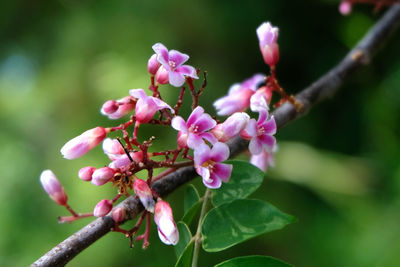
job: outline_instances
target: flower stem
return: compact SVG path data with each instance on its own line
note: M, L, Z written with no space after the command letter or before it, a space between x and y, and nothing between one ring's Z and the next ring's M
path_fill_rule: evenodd
M202 242L201 229L202 223L207 209L207 205L211 195L211 191L208 187L204 195L203 200L200 216L197 228L196 234L194 238L194 243L195 241L194 248L192 262L192 267L197 267L199 254L200 250L200 246Z

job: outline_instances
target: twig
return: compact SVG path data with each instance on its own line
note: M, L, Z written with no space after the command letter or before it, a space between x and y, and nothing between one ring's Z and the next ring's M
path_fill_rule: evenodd
M332 96L347 78L363 66L369 63L381 44L385 42L393 31L396 29L400 21L400 4L394 4L386 13L368 32L358 44L348 54L340 63L323 76L300 93L296 95L296 99L301 102L304 106L301 112L297 112L291 104L284 104L273 112L279 129L291 121L308 112L312 106ZM71 260L78 254L111 230L114 225L112 218L109 214L108 216L101 218L95 220L62 242L31 265L33 266L63 266ZM172 192L178 187L195 178L197 175L193 167L184 167L168 175L153 184L153 188L161 196L165 196ZM144 209L138 199L132 196L117 205L126 209L127 215L126 220L134 219ZM247 148L247 142L240 138L237 138L228 143L233 157Z

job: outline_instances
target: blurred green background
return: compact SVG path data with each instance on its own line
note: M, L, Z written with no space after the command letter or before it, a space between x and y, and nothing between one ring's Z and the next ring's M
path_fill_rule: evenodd
M98 113L105 100L122 98L132 88L147 88L149 80L145 64L152 53L151 46L157 42L190 55L189 64L208 71L209 84L200 103L213 114L212 102L223 95L232 83L241 81L255 73L268 71L259 52L255 29L264 21L270 21L281 29L279 39L281 58L278 68L278 76L284 88L291 92L298 92L338 62L355 43L382 14L374 14L371 7L357 6L350 17L342 17L337 10L338 1L285 0L263 1L168 1L118 0L81 1L75 0L41 1L14 0L1 2L0 9L0 173L0 266L26 266L64 239L88 223L90 219L62 225L57 223L57 216L66 214L65 210L51 202L38 183L42 169L52 169L63 184L70 198L70 205L80 211L90 211L100 199L111 197L115 192L110 186L96 187L77 179L78 168L89 165L100 167L108 163L100 147L79 159L72 161L62 159L59 150L66 141L92 127L117 125L119 121L110 121ZM271 202L282 210L298 217L298 222L279 231L264 235L220 253L200 253L200 266L209 266L235 256L255 254L274 256L297 266L400 266L400 260L400 137L400 35L397 31L371 65L354 75L334 98L317 106L306 116L281 129L277 135L280 146L275 169L268 172L262 187L252 196ZM173 248L160 243L153 224L150 248L144 251L138 245L131 251L127 240L120 234L108 234L70 262L69 266L172 266L175 261ZM183 215L182 188L168 198L177 220ZM173 130L156 128L160 142L155 141L154 149L161 149L165 138L173 142L177 133ZM178 90L167 86L161 90L167 100L174 104ZM143 127L142 138L150 136L156 130ZM199 190L205 190L200 181L194 181Z

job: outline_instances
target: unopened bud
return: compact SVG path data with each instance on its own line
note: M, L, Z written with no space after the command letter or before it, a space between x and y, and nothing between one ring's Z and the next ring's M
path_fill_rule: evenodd
M78 177L83 180L86 181L91 181L92 179L93 172L97 169L91 166L86 166L88 167L81 168L78 173Z
M103 217L107 215L111 210L113 206L113 204L111 200L105 199L97 203L94 209L93 214L94 216L99 217Z
M151 189L145 181L138 178L137 177L134 181L134 190L136 194L147 211L154 213L154 209L155 203Z
M151 75L155 75L156 74L158 70L161 65L158 61L157 59L157 55L155 54L153 54L148 61L148 63L147 67L148 71Z
M92 177L92 181L91 179L92 184L99 186L104 184L108 182L114 176L115 172L115 170L109 167L104 167L94 171Z
M161 66L156 73L155 77L156 81L160 84L167 84L169 81L169 74L167 70L163 67Z
M126 215L126 210L122 208L117 208L113 210L112 215L113 220L118 223L119 222L123 221Z
M117 139L106 138L103 142L102 147L105 154L112 154L117 155L124 154L125 152L122 146Z
M257 29L257 34L258 36L260 49L263 56L265 62L270 66L274 66L278 63L279 59L279 48L277 43L278 33L278 28L276 27L272 27L272 25L268 22L261 24Z
M164 243L168 245L173 244L171 245L176 245L179 240L179 233L175 222L173 218L172 210L170 206L167 202L163 201L158 201L155 207L154 220L158 227L158 232L160 240Z
M118 101L112 100L107 100L103 105L101 109L101 113L104 115L108 115L113 113L117 111L119 106L117 102Z
M49 196L54 201L59 205L63 206L67 204L68 197L67 196L62 186L56 177L54 173L50 170L46 170L41 173L40 177L40 181L44 189Z
M236 112L226 119L223 123L217 125L211 131L214 136L221 142L225 142L231 139L239 134L246 126L250 118L249 115L243 112Z
M107 132L106 128L101 127L97 127L86 131L80 135L74 138L69 141L61 148L61 152L65 159L74 159L79 157L85 154L96 146L103 141L106 136Z

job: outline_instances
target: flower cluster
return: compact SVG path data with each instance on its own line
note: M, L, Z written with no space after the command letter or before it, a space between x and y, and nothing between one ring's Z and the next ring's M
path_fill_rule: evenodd
M130 89L129 95L117 100L107 100L101 108L101 113L111 119L118 119L130 115L128 121L113 127L98 127L88 130L66 143L60 150L65 159L74 159L82 156L101 143L104 153L110 161L107 166L100 167L86 166L77 171L79 178L96 186L110 184L117 188L117 195L112 199L104 199L97 203L91 213L76 213L67 203L68 198L54 174L49 169L43 172L40 179L45 190L56 203L67 208L72 216L60 217L60 222L70 222L80 218L91 216L103 217L110 213L115 222L114 231L120 232L129 237L133 246L133 239L143 221L147 220L145 233L136 237L136 241L143 240L143 247L148 247L151 214L154 214L154 220L157 225L160 240L166 244L177 244L179 235L171 208L152 188L153 183L175 170L182 167L194 165L196 172L201 176L205 187L216 189L229 180L232 172L232 165L223 162L229 158L230 153L227 141L239 136L249 141L249 149L252 163L264 170L273 164L273 155L277 147L274 135L277 128L274 117L269 115L269 105L274 90L280 92L284 99L292 101L278 84L275 78L275 66L279 59L279 52L277 43L278 29L265 22L257 30L262 54L265 61L271 69L271 76L256 74L239 84L235 84L231 87L227 96L221 98L214 103L218 115L230 115L223 122L205 112L204 108L198 105L199 97L202 93L206 82L197 90L194 85L194 80L198 78L198 69L184 64L190 57L175 50L169 50L159 42L152 47L155 53L149 58L147 68L150 75L149 95L144 89ZM177 132L177 143L163 151L150 151L150 147L156 137L152 136L148 140L138 141L141 124L154 124L174 128ZM121 197L128 197L133 191L144 207L142 215L132 229L126 230L120 228L119 224L123 222L128 211L120 206L112 208ZM168 83L175 87L180 87L180 93L176 104L172 106L163 101L160 90L161 86ZM192 97L192 112L186 119L178 114L183 101L185 90L189 90ZM244 112L249 108L254 112L259 114L257 121ZM114 139L107 135L118 131L122 136ZM147 179L138 178L138 172L147 172ZM160 168L167 169L153 177L154 170Z

